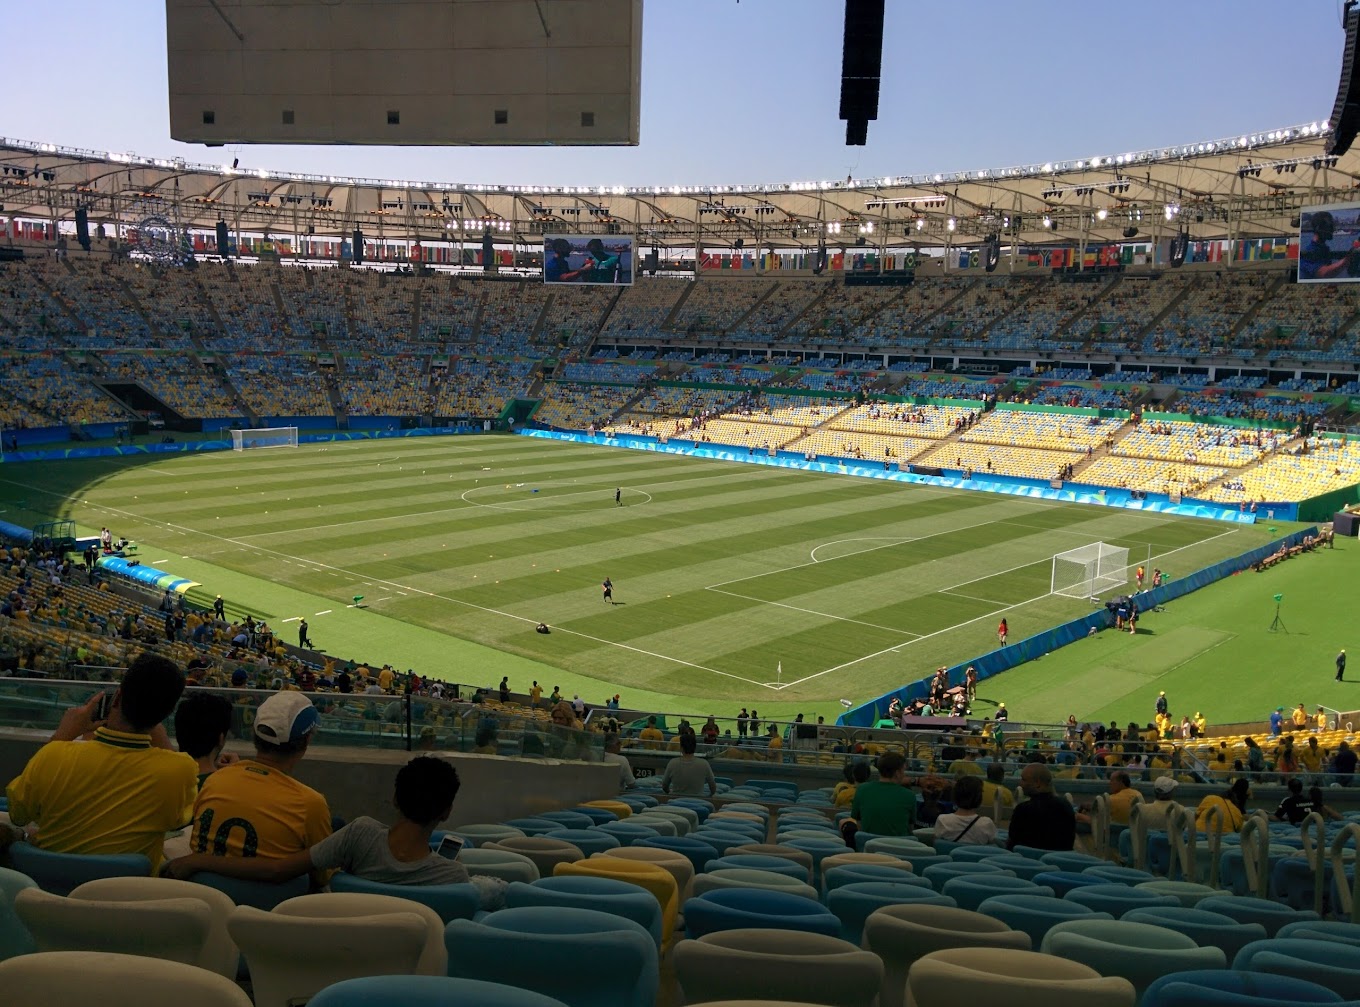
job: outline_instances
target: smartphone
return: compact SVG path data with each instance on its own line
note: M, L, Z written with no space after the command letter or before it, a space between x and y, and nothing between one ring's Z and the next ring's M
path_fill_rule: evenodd
M112 705L114 694L112 691L105 691L100 696L95 708L93 718L97 722L102 722L107 721Z
M460 837L450 834L446 834L441 840L440 844L436 851L440 857L452 860L457 858L464 844L464 840Z

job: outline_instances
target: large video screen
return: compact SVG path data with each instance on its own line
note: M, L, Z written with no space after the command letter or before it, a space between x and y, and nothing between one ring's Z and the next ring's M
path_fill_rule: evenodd
M1300 246L1298 272L1298 282L1360 282L1360 203L1346 203L1305 208L1300 215Z
M634 236L592 236L568 234L547 234L544 239L544 282L552 284L615 285L632 285L634 270Z

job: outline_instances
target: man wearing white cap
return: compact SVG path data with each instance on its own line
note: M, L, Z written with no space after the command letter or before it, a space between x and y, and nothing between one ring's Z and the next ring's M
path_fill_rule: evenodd
M1154 801L1143 803L1140 809L1140 818L1146 823L1149 830L1165 830L1167 826L1167 814L1174 801L1174 793L1177 787L1177 782L1173 777L1162 776L1153 781Z
M304 693L288 691L272 695L257 708L253 729L256 757L222 768L206 780L195 805L191 846L194 852L223 856L281 858L310 848L331 833L331 815L324 796L294 779L291 773L306 753L311 738L320 721L319 713Z

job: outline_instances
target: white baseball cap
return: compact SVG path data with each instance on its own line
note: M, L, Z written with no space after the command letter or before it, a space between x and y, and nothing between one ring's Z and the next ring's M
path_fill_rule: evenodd
M1161 776L1154 781L1153 786L1155 793L1162 795L1169 795L1173 793L1177 786L1177 781L1173 778L1166 776Z
M274 744L285 744L298 741L314 730L320 722L320 715L309 699L301 693L288 691L273 694L257 709L254 725L254 734L260 740Z

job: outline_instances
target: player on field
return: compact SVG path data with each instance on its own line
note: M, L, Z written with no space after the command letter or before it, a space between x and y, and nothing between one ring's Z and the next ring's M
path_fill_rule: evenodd
M613 604L613 599L612 594L613 586L609 577L606 577L602 583L603 599L605 602Z
M615 494L615 498L616 506L623 506L621 498L621 488L616 488Z

